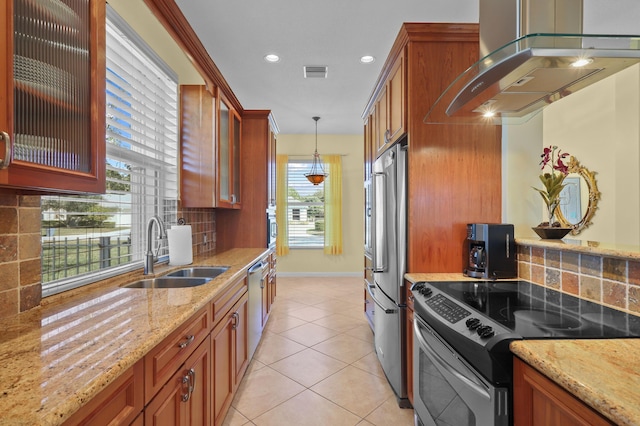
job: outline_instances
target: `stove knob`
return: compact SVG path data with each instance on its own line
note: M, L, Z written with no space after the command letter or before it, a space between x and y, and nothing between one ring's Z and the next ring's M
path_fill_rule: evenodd
M419 291L423 289L425 286L426 285L422 282L419 282L414 285L413 290Z
M481 326L480 320L477 318L469 318L465 323L465 324L469 330L474 330Z
M432 289L428 287L426 288L425 289L424 294L426 297L430 297L433 293Z
M480 337L485 338L487 338L492 337L495 333L492 328L493 327L487 326L481 326L477 328L477 333Z

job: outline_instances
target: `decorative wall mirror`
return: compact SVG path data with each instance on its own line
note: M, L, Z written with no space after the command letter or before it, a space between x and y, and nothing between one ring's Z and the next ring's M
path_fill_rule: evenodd
M565 227L571 227L571 235L577 235L584 229L588 227L592 224L592 219L595 213L600 195L595 178L595 173L584 167L572 156L569 161L568 166L569 173L566 177L564 183L566 185L561 194L561 202L559 207L556 212L557 220Z

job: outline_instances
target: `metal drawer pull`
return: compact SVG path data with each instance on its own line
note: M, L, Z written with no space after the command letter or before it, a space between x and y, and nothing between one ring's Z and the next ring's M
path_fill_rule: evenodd
M0 170L7 168L11 162L12 152L12 148L10 136L7 132L2 131L0 134L0 139L4 140L5 146L5 151L4 158L0 158Z
M181 350L185 348L193 342L195 337L194 335L191 335L187 336L185 341L178 344Z
M239 324L239 314L236 312L232 314L232 316L234 320L234 322L232 326L232 329L237 329L237 328Z
M182 385L187 388L187 392L181 396L181 400L182 402L186 402L189 400L191 392L188 383L190 379L189 376L185 375L182 379Z
M192 394L195 389L196 385L196 373L194 369L192 367L188 372L190 384L189 389L189 393Z

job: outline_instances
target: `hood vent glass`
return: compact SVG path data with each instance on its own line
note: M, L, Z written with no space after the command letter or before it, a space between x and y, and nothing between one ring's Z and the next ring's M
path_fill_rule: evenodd
M520 38L491 53L476 63L456 79L436 101L425 118L425 123L487 124L516 124L525 122L547 105L635 64L640 62L640 36L575 35L557 34L532 34Z

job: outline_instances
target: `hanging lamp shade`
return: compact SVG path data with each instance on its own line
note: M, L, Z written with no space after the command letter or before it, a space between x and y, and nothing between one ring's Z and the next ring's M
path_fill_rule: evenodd
M315 150L313 155L313 159L311 169L305 176L313 185L317 185L323 182L328 175L324 170L324 168L317 150L317 124L320 117L312 117L315 122Z

